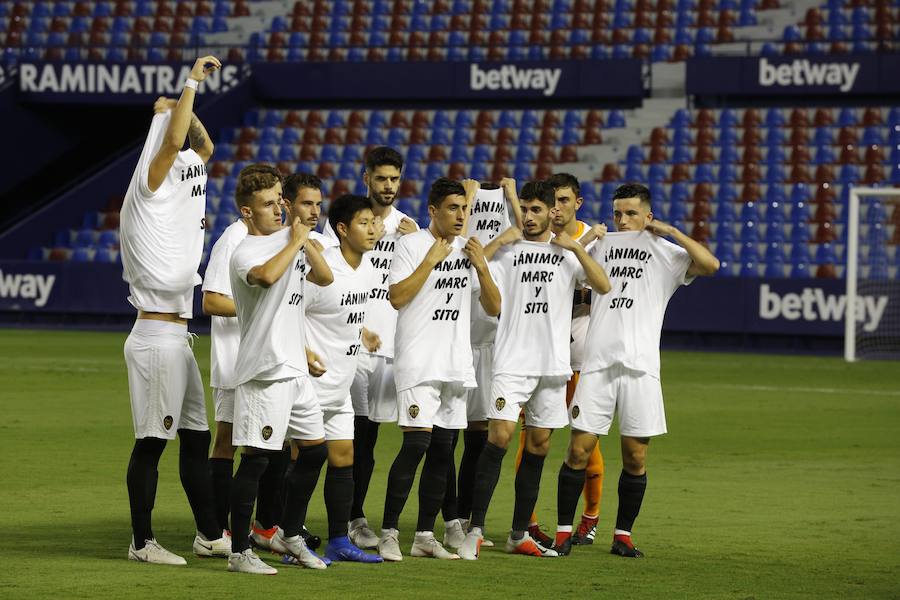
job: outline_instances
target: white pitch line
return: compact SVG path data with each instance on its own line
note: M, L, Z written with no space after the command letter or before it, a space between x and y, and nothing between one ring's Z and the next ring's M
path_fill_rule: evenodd
M670 385L680 385L688 387L696 387L704 389L728 389L744 391L775 392L792 392L807 393L840 394L869 395L879 396L900 397L900 390L878 390L847 388L809 387L730 384L679 383Z

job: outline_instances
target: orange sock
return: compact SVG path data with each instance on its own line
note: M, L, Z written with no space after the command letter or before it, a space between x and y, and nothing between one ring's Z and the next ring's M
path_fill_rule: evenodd
M599 439L589 458L588 464L586 469L583 493L585 501L584 514L595 517L599 516L604 474L604 463L602 455L600 451Z

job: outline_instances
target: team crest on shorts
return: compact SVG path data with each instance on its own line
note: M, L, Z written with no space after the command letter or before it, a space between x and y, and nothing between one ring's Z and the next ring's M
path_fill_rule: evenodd
M408 408L408 413L411 419L416 419L420 411L420 409L418 405L414 404Z
M269 440L272 435L273 431L272 427L267 425L262 428L261 433L262 436L264 440Z
M504 408L506 404L506 402L504 398L500 397L501 398L497 398L495 402L495 406L498 411L502 411Z
M572 418L576 418L579 416L580 412L580 408L576 405L575 404L572 408Z
M172 426L174 421L173 417L170 415L164 417L163 422L164 428L168 431Z

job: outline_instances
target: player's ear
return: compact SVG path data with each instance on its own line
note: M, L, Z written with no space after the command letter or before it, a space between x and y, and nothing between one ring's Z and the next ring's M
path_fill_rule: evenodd
M340 237L345 237L348 233L348 229L346 224L342 222L338 222L336 228L336 234Z
M575 202L576 210L578 210L582 205L584 201L583 197L579 196L577 196Z
M369 176L368 172L364 170L363 175L363 183L368 187L370 186L369 177Z

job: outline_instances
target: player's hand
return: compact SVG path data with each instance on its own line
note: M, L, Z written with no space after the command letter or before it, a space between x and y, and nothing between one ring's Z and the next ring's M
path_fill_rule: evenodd
M550 238L550 243L571 251L574 251L581 246L564 231Z
M465 191L465 197L470 199L473 198L480 188L480 182L473 179L468 178L461 181Z
M314 377L321 377L326 372L326 368L319 355L307 347L305 348L309 374Z
M452 245L443 238L437 238L426 255L424 260L427 264L436 265L440 263L449 256L453 249Z
M586 246L595 240L601 240L607 234L607 225L603 223L593 225L579 240L582 246Z
M386 234L386 228L384 224L383 220L380 216L376 216L374 222L376 237L376 242L382 239Z
M301 246L305 245L308 240L311 228L303 224L299 217L295 217L291 226L291 237L293 242Z
M405 235L414 232L418 230L416 223L411 219L407 217L403 217L400 222L398 226L398 231L401 235Z
M476 266L481 266L486 265L486 261L484 253L484 248L477 237L470 237L467 241L462 251L469 260Z
M511 226L498 236L499 243L503 245L511 244L524 239L523 233L517 226Z
M363 327L361 333L361 338L363 346L370 352L375 352L381 347L382 343L379 335L376 333Z
M198 58L195 62L191 70L189 77L198 81L203 81L212 72L221 68L222 66L221 62L214 56L208 55Z
M516 197L517 193L516 180L513 178L505 177L500 180L500 185L504 192L506 198L508 199L514 197Z
M675 234L676 228L661 221L654 219L647 223L645 229L661 237L666 237Z
M177 100L164 97L165 96L160 96L155 102L153 108L155 114L159 114L167 111L173 109L177 104Z

